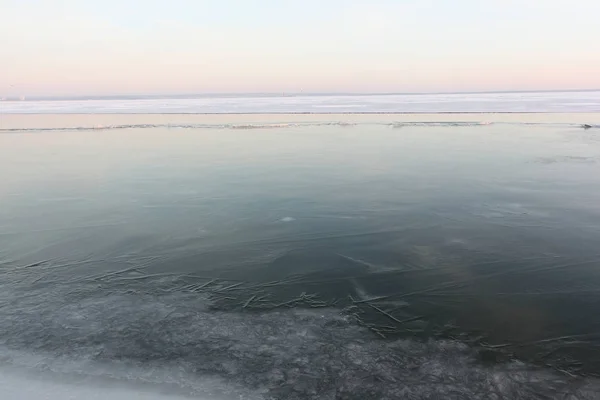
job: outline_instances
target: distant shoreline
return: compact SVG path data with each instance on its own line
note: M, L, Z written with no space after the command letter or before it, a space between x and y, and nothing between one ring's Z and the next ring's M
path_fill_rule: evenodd
M480 92L476 91L454 92L386 92L382 93L372 92L340 92L304 93L300 92L280 93L267 92L263 93L208 93L186 94L142 94L120 95L103 95L43 96L37 95L27 96L23 99L20 99L21 95L7 96L0 100L2 102L55 101L64 101L133 100L172 100L216 98L275 98L298 97L314 97L337 96L344 97L367 96L413 96L468 95L511 94L526 94L539 93L543 94L552 93L577 93L600 92L600 89L583 89L579 90L575 89L555 90L489 91Z
M219 115L223 116L232 115L263 115L267 116L272 115L367 115L490 115L531 114L531 115L540 114L600 114L600 111L595 112L585 111L500 111L496 112L488 111L450 111L448 112L240 112L236 113L232 112L167 112L72 112L19 112L15 113L5 112L1 115L29 115L33 116L38 115L59 115L63 116L74 115L167 115Z

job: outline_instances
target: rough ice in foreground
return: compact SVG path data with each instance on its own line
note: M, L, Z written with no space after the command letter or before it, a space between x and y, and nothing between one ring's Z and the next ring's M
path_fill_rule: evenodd
M466 346L452 341L432 341L423 343L411 340L382 341L372 338L364 328L358 326L335 310L314 311L297 309L260 314L215 312L201 308L197 297L179 296L157 298L138 294L134 296L119 295L87 300L80 303L53 308L41 314L34 310L2 316L8 327L1 341L12 348L0 347L5 365L28 369L35 368L65 376L84 375L136 384L143 383L158 387L169 385L190 395L213 399L337 399L376 400L405 398L416 399L524 399L543 398L594 399L600 388L593 380L573 379L553 372L515 363L485 366L476 361L474 353ZM30 318L35 318L46 330L36 329ZM28 351L35 344L35 354L24 355L23 351ZM47 390L67 390L64 386Z

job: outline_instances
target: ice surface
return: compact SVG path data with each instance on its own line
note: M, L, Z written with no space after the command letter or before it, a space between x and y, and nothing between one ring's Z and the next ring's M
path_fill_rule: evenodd
M273 203L266 203L270 212L256 211L257 208L247 208L259 225L239 225L252 231L223 243L204 245L205 233L219 227L211 225L199 214L194 217L187 207L205 201L211 212L226 203L207 186L210 201L202 200L202 185L189 183L202 181L178 179L187 177L190 160L201 160L200 147L188 146L189 142L178 143L189 153L158 145L167 141L152 142L147 135L163 116L116 116L124 119L140 119L136 128L149 127L141 142L138 137L131 139L136 148L145 151L138 143L146 143L152 149L152 168L131 171L114 168L114 176L107 169L100 169L101 182L116 181L116 187L101 188L118 199L102 200L95 184L88 189L70 191L71 176L68 155L78 148L59 145L61 135L3 135L4 143L33 139L40 141L39 148L52 142L48 152L5 146L6 167L27 166L20 174L6 174L5 184L29 180L33 174L40 184L31 193L17 186L10 190L3 186L8 198L16 193L14 204L22 201L23 207L3 207L2 232L5 245L0 252L0 399L141 398L153 399L192 395L195 399L597 399L600 391L597 381L589 376L572 377L571 373L504 359L484 364L472 342L469 345L454 340L380 339L365 327L358 325L345 309L288 309L280 306L269 312L253 311L244 306L255 300L248 294L240 302L238 292L224 288L236 284L228 282L200 291L198 289L213 277L187 279L186 261L193 261L194 274L207 271L199 267L203 262L210 267L236 261L245 268L248 258L275 267L267 269L264 276L254 278L255 268L245 273L248 284L269 283L278 277L266 279L271 271L287 276L286 268L306 263L311 269L341 258L348 273L342 277L356 276L352 271L385 271L387 257L371 259L357 251L345 251L365 244L355 238L365 233L385 249L384 244L391 243L401 249L403 242L396 239L407 231L410 234L426 224L417 219L391 219L388 224L350 226L350 230L345 225L327 225L322 222L326 219L345 222L378 212L381 219L390 215L384 208L371 208L372 197L348 197L370 201L351 203L346 208L334 208L330 204L345 204L307 191L299 197L323 201L327 207L309 211L290 207L273 207ZM573 305L587 304L592 308L598 292L592 281L579 268L571 276L572 286L564 285L562 278L558 287L547 286L552 283L552 275L532 275L540 285L500 271L493 275L478 275L480 270L487 270L489 263L479 268L465 261L464 266L447 269L448 275L439 275L440 282L425 281L407 293L418 291L419 287L443 288L436 306L446 310L440 304L451 303L454 295L448 291L442 280L451 284L493 276L496 283L501 278L517 288L507 294L499 289L487 291L488 286L473 286L485 292L486 311L516 312L512 327L538 314L530 311L544 311L544 316L559 315L554 308L555 303L569 311L568 318L555 321L575 321L584 317L593 324L594 319ZM481 128L463 116L443 116L443 121L433 127L468 126L454 131L452 128L442 130L456 138L448 141L448 158L460 153L454 149L466 149L462 130L474 134L467 138L476 138L475 134L491 133L483 136L479 149L492 149L477 155L486 161L483 163L503 169L517 165L491 156L507 147L511 155L524 155L518 161L518 176L529 176L531 166L546 172L549 164L575 165L576 168L595 161L593 138L597 131L583 129L525 131L517 143L525 148L510 145L498 139L504 127ZM410 141L394 142L393 137L409 136L411 141L428 132L420 127L413 136L405 126L430 126L425 116L406 116L410 121L397 123L401 130L381 129L387 133L384 141L377 143L373 135L363 135L377 147L365 147L365 152L343 146L343 140L329 140L325 135L314 135L318 150L323 146L351 151L339 153L367 156L355 158L360 162L346 164L351 172L372 170L364 166L377 165L376 173L360 177L376 182L374 195L385 199L402 192L402 202L390 203L398 207L418 201L409 191L387 192L378 183L390 178L381 172L389 165L395 174L403 169L396 166L412 166L410 156L407 164L379 164L372 160L400 159L415 147L407 147L406 153L396 152ZM584 238L583 232L594 232L595 225L580 226L559 223L563 215L566 221L591 214L580 213L586 207L597 210L593 197L588 205L580 194L588 192L587 188L577 191L573 181L557 179L553 173L549 185L552 189L568 187L565 191L576 203L565 200L565 197L552 197L566 211L555 219L541 219L543 232L551 232L552 224L557 224L558 245L547 239L553 253L573 244L569 240L578 242L569 248L585 254L588 248L597 263L594 235ZM464 206L468 214L453 214L453 208L439 208L441 217L479 217L487 222L520 223L537 220L540 212L556 212L556 208L542 206L526 197L491 198L480 204L476 200ZM436 251L437 238L445 240L458 251L498 250L515 242L522 236L515 235L509 241L497 240L500 235L470 235L468 230L443 230L431 240L431 246L420 246L424 236L416 235L414 251L405 260L417 260L427 268L434 267L444 253ZM101 143L113 141L123 148L125 157L134 159L138 155L128 150L127 133L78 135L87 143L75 160L93 160L108 155ZM290 243L304 245L309 242L325 247L344 237L352 247L341 247L336 257L295 258ZM249 119L212 125L249 130L251 127L288 127L294 125L257 122ZM173 226L165 223L167 218L150 219L162 215L156 209L172 203L182 210L183 218L174 218ZM170 197L140 195L140 191L149 188L158 192L159 184L135 178L150 177L168 182L167 191ZM278 169L286 202L295 193L289 177L313 177L318 175L289 175L286 170ZM245 136L254 139L264 133L259 131L214 132L214 136L235 137L239 144ZM233 311L213 307L215 300L232 296L239 306ZM81 126L77 115L56 118L55 127ZM291 134L282 139L288 147L281 147L293 155L312 147L296 147ZM367 299L376 296L372 286L358 287L362 280L356 279L357 295ZM86 188L95 178L83 167L86 163L76 164ZM77 208L96 200L108 209L92 208L80 215ZM459 165L447 162L445 152L432 152L436 165ZM493 259L504 262L528 253L517 245L507 258ZM459 291L469 303L478 303L477 291ZM520 180L508 190L531 190L537 187L528 180L520 187ZM519 299L526 296L539 298L544 307L520 307L533 304ZM586 353L595 350L580 337L568 345L578 344ZM544 265L537 256L533 264L525 263L534 272L544 271ZM337 129L357 139L363 129ZM249 186L258 181L250 179L239 187L244 199ZM414 299L397 299L389 306L403 307ZM228 254L228 258L204 259L206 253ZM485 174L466 174L466 179L494 176L489 170ZM33 121L56 116L13 116ZM326 183L323 187L340 196L346 193ZM577 264L550 263L553 271ZM526 147L534 145L549 151L527 153ZM541 324L538 335L555 340ZM235 220L239 214L220 211L227 219ZM569 236L569 229L581 227L580 236ZM454 200L454 190L446 191L450 197L441 196L440 204L447 199ZM77 135L65 135L65 140L77 145ZM174 163L174 175L160 165ZM545 137L544 141L527 141L530 136ZM420 186L405 185L411 191L425 190ZM388 116L387 122L402 120L401 116ZM274 192L255 186L270 198ZM498 116L471 116L484 121ZM124 189L130 182L136 187L131 193ZM142 207L150 207L150 212L137 215ZM254 226L269 227L265 235ZM291 230L313 224L311 230ZM304 290L318 291L311 282ZM59 160L61 169L46 160ZM366 186L348 193L357 196ZM419 221L416 225L404 227L404 222ZM190 249L202 257L188 257ZM397 221L403 221L403 230L396 229ZM567 299L580 298L584 301L567 303ZM202 174L222 170L206 168ZM115 116L97 116L90 119L114 118ZM420 181L409 175L405 182ZM428 160L426 152L414 153ZM499 247L485 247L488 240ZM126 130L126 122L114 122ZM57 190L45 190L47 182ZM114 228L95 234L114 223ZM26 212L27 218L21 218L18 211ZM560 142L552 141L552 135L560 137ZM211 142L201 138L209 150ZM536 247L534 257L544 250ZM561 119L561 114L553 114L552 119ZM137 229L131 229L136 223L143 221ZM174 240L161 241L173 234ZM404 278L392 282L411 282ZM48 168L48 176L39 172ZM340 281L327 289L336 289ZM568 137L571 146L564 147ZM298 218L285 224L287 218ZM510 301L518 306L510 309ZM334 245L328 251L338 251ZM579 281L587 285L575 286ZM586 224L594 218L585 218ZM119 230L127 231L113 236Z
M13 101L0 103L0 113L117 113L286 113L416 113L471 112L600 112L600 91L581 92L497 93L462 94L379 95L327 95L283 96L204 96L196 98L172 98L168 99L150 98L130 99Z
M7 328L0 337L0 355L3 365L16 369L47 372L61 377L57 381L79 380L78 385L32 381L26 384L26 378L3 374L0 383L8 388L15 399L109 398L92 396L99 386L82 378L102 379L136 385L150 385L146 390L175 387L177 392L209 399L359 399L364 400L409 398L416 399L446 398L463 399L515 399L548 398L593 399L599 388L593 380L572 379L549 370L538 369L518 362L486 366L477 361L475 353L467 346L453 341L378 340L337 310L286 310L258 314L215 312L205 307L201 297L177 294L162 296L135 294L109 295L105 294L68 304L56 296L60 293L31 291L29 298L16 302L12 310L4 310L0 317ZM111 385L101 385L114 399L135 397L137 389L106 389ZM157 394L138 398L164 399Z

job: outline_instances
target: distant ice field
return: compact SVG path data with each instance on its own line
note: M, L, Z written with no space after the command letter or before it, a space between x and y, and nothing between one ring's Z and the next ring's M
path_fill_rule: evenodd
M341 113L470 113L504 112L508 113L527 112L561 113L574 112L600 112L600 91L583 91L577 92L480 93L470 94L405 94L383 95L257 95L199 96L195 98L162 98L150 97L111 99L9 101L0 102L1 113L10 114L36 114L102 113L147 114L180 113L202 114L291 113L311 113L318 114Z

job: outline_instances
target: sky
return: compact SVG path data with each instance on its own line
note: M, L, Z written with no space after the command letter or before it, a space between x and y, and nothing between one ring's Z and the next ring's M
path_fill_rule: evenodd
M508 90L600 89L600 0L218 0L0 0L0 97L19 95L32 96L149 94L323 92L382 93L487 91Z

